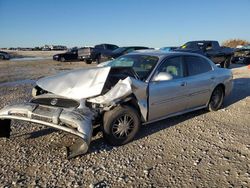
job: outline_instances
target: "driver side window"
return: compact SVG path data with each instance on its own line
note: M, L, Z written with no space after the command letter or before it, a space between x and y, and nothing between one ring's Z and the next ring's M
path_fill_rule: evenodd
M170 74L173 78L174 79L176 79L184 77L184 65L182 61L182 57L172 57L174 58L167 59L159 68L157 72L158 73L162 72Z

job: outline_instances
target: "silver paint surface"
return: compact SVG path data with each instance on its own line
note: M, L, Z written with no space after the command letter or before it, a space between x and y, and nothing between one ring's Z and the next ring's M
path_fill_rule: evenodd
M53 76L47 77L40 79L37 81L37 85L43 89L54 94L65 97L78 100L95 96L100 95L104 86L105 83L110 70L110 67L99 67L101 68L82 69L63 73Z

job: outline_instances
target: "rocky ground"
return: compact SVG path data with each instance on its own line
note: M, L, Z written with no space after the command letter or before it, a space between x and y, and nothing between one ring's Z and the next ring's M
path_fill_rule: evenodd
M104 142L101 133L94 137L89 151L86 155L70 160L66 159L66 146L70 145L75 138L65 133L31 123L13 121L11 139L0 138L0 187L105 187L235 187L250 187L250 70L243 66L232 69L234 73L234 91L225 101L224 108L216 112L209 112L202 110L190 113L151 124L143 126L135 141L121 147L111 147ZM69 63L61 65L56 62L42 62L38 64L23 62L23 65L15 63L16 67L7 70L6 61L0 63L0 67L6 66L6 69L0 68L1 81L0 94L1 108L8 104L22 102L30 98L32 83L28 82L3 83L24 79L36 79L43 74L48 75L67 69L79 68L86 65L80 62ZM9 74L5 71L9 71L12 76L5 78ZM18 66L23 68L18 72Z

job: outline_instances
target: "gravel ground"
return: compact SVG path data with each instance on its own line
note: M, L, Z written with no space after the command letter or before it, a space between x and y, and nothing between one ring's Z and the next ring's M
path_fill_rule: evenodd
M71 144L76 138L65 133L31 123L13 121L12 128L12 134L10 139L0 138L0 187L109 187L235 187L250 187L250 91L250 71L245 66L233 69L234 75L234 86L233 93L225 101L224 108L216 112L209 112L201 110L147 125L143 126L135 141L121 147L111 147L104 142L101 133L94 137L88 154L67 161L65 147ZM24 101L30 98L32 84L24 82L20 83L1 85L0 90L1 108L5 105ZM49 69L56 69L57 63L47 63L47 73L45 66L43 71L49 75L55 73ZM33 72L32 80L41 77L36 67L29 66L29 70ZM16 75L12 71L11 81L27 77L26 72ZM75 63L67 65L69 69L82 67L82 64ZM0 68L0 76L5 71Z

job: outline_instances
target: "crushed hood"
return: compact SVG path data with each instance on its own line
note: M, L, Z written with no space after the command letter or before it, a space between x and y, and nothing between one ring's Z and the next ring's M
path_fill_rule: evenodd
M57 75L53 76L46 77L38 80L37 83L38 86L43 89L54 94L65 97L78 100L100 95L102 91L107 78L110 71L111 67L98 67L96 68L84 69L67 72L61 73Z

